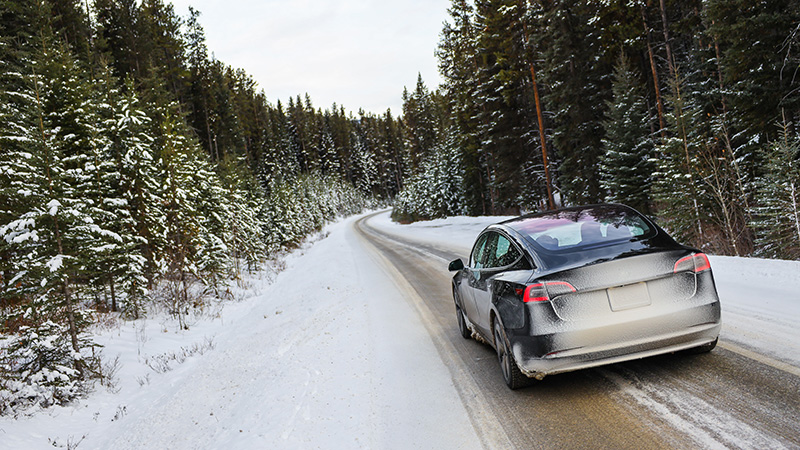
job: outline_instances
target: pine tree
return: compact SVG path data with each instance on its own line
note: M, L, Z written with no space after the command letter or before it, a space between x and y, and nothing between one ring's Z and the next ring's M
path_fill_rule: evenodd
M480 145L479 149L485 161L490 195L491 213L516 212L523 202L528 203L530 199L522 199L522 169L528 160L538 154L538 132L532 104L533 97L530 88L530 77L523 24L526 6L515 0L485 0L476 2L476 27L482 31L477 35L478 61L478 71L475 95L482 108L478 112Z
M144 76L145 67L144 52L140 51L142 44L138 39L140 25L139 16L140 12L136 0L95 0L94 9L96 14L97 28L95 34L95 39L99 51L105 54L112 63L115 76L122 79L127 76L140 78Z
M586 2L570 0L552 2L546 9L542 18L546 24L539 36L531 36L537 41L546 43L541 56L548 64L542 75L542 82L549 87L543 96L554 117L553 144L559 155L559 183L566 201L573 203L593 203L601 200L599 162L601 154L602 122L605 112L605 101L610 99L610 76L613 62L602 58L601 32L597 28L603 5L597 2Z
M397 196L392 214L394 219L405 222L445 217L464 213L465 208L462 196L464 174L460 151L455 144L456 140L455 128L451 127L446 133L446 138L444 142L435 146L431 153L421 163L419 172L409 177L403 189Z
M703 11L707 21L708 33L717 49L720 68L720 82L725 88L728 109L736 113L732 125L734 135L741 131L748 138L734 141L734 149L740 146L752 148L752 138L762 141L777 140L781 130L776 124L782 119L781 110L785 111L790 121L796 119L800 108L800 98L793 93L800 87L800 79L791 75L797 68L790 65L792 38L800 21L800 3L796 0L779 0L767 2L751 2L740 0L713 0L705 3ZM739 153L745 153L744 147Z
M760 206L754 210L756 219L753 225L757 232L757 242L760 248L759 255L770 257L800 260L800 137L790 135L789 126L785 124L781 139L773 147L768 157L766 171L767 175L759 183L759 192Z
M128 271L128 252L134 250L133 235L126 233L132 229L132 219L126 201L122 196L119 167L112 153L111 131L115 121L112 104L106 101L116 96L115 80L111 77L108 68L102 68L102 77L94 80L87 99L80 106L83 113L81 127L86 136L82 149L83 161L72 173L77 190L81 195L86 216L85 223L78 226L78 232L81 243L77 252L82 264L81 272L87 277L87 286L92 292L100 309L109 308L113 311L118 311L116 278ZM100 297L106 297L107 287L110 291L110 300L101 305Z
M187 137L179 118L168 112L161 126L163 139L160 150L163 173L161 189L163 193L165 220L163 235L159 244L160 258L163 262L162 273L168 284L167 298L172 314L177 317L182 328L186 327L185 315L193 300L191 287L199 277L199 273L197 253L202 225L196 200L198 196L194 176L197 168L191 164L195 161L197 150Z
M113 105L113 117L109 129L112 145L111 151L118 165L120 177L118 189L128 211L120 225L123 242L117 249L120 260L116 275L126 299L121 309L136 319L144 311L145 303L150 296L148 291L158 271L156 236L160 235L165 220L160 196L158 166L152 151L153 140L147 133L151 121L142 108L130 78L124 92L113 96L119 98Z
M221 181L224 189L225 203L229 205L228 214L226 219L228 234L228 245L230 260L233 266L233 275L236 279L240 277L242 263L247 264L247 271L253 271L266 255L266 248L264 232L266 225L263 219L263 207L265 200L264 193L260 186L251 175L241 159L237 160L230 157L223 162L221 169Z
M379 128L378 136L379 172L379 178L383 186L381 190L384 198L392 198L399 192L403 185L402 179L404 170L402 154L402 138L400 135L400 128L397 121L393 118L390 110L387 110L385 114L380 117L376 126Z
M362 113L360 123L353 132L351 140L353 149L353 160L352 165L355 171L355 184L356 188L366 195L371 195L378 181L377 176L377 164L375 160L374 141L369 134L370 130L368 126L364 126L367 120Z
M476 36L478 32L474 23L474 9L470 3L465 0L453 0L448 10L452 23L445 22L436 54L439 61L439 69L444 79L443 90L445 98L449 102L447 109L450 113L450 119L457 129L455 137L464 166L464 201L470 214L488 214L491 210L485 155L479 151L480 145L478 133L478 113L487 105L478 103L475 93L477 83L478 61L478 54Z
M330 115L327 111L324 118L321 141L319 149L321 164L321 172L323 176L329 174L337 176L341 173L341 168L331 128L331 119Z
M403 106L404 122L406 129L406 150L409 160L410 168L412 172L418 168L422 160L428 157L437 140L439 131L438 116L435 104L429 91L422 79L421 74L419 74L414 92L410 93L406 90L403 94Z
M604 122L605 136L603 140L604 154L601 160L601 185L605 192L606 200L626 204L646 214L650 214L651 210L650 188L654 167L652 159L652 151L653 143L649 135L650 129L646 106L639 90L638 75L630 70L627 58L622 54L616 67L613 88L614 100L607 103L606 121Z
M189 166L195 169L190 179L191 191L186 187L196 205L199 227L196 233L195 250L196 274L211 290L218 297L222 297L222 287L230 272L230 263L229 244L232 240L230 226L230 217L233 213L234 206L229 202L224 188L212 164L206 160L204 154L190 153ZM196 147L188 150L198 151Z
M685 79L679 78L673 82L672 93L667 98L673 111L666 115L667 126L676 134L662 141L655 151L658 157L655 163L658 170L654 173L653 194L660 216L661 222L669 232L681 242L700 247L706 242L706 231L704 227L709 221L708 214L711 210L705 207L704 189L699 179L700 151L707 146L706 138L700 126L701 109L692 96L684 94Z
M157 96L147 99L163 107L167 101L179 100L187 103L188 94L187 65L185 60L186 44L181 33L183 21L175 12L172 3L161 0L142 0L139 7L140 11L137 17L137 51L144 63L141 76L137 79L152 93L158 93L166 98Z
M80 190L87 148L90 144L92 116L86 109L90 100L88 85L67 47L54 38L48 4L41 3L37 12L39 30L36 39L38 50L16 75L5 71L3 79L16 78L15 90L3 93L8 103L0 111L9 115L10 122L3 121L2 140L10 146L0 154L1 191L5 201L0 227L3 285L2 328L10 327L17 332L8 345L10 366L18 369L0 380L3 400L0 409L12 408L15 404L65 402L77 395L82 381L90 377L94 359L86 353L94 344L81 333L90 319L83 307L82 294L78 288L83 265L87 262L82 252L87 224L93 223L87 207L87 199Z

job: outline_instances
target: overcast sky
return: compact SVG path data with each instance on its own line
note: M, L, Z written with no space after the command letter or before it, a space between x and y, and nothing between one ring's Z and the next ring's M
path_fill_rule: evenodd
M394 116L401 114L403 86L414 89L419 72L429 89L433 89L441 82L434 53L443 21L447 20L448 0L172 0L177 14L187 18L189 5L201 11L200 21L205 30L209 52L228 65L243 69L255 79L272 104L308 92L316 108L328 109L334 101L355 113L360 108L380 115L390 107Z

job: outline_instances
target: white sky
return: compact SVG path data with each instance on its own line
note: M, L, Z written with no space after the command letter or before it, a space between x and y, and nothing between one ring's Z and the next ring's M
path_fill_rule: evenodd
M403 86L413 90L419 72L429 89L433 90L440 82L434 51L450 4L447 0L172 0L177 14L187 18L189 5L201 11L200 22L205 30L209 52L226 64L243 69L254 78L272 103L307 93L311 96L315 108L328 109L334 101L355 113L360 108L380 115L390 107L394 116L401 114Z

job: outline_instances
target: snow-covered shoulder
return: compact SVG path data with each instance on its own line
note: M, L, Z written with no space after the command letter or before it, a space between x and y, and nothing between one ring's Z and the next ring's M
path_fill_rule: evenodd
M356 216L328 226L312 245L305 245L285 259L285 269L275 277L252 278L244 300L228 304L211 320L199 320L183 331L163 317L123 324L98 335L108 358L119 356L118 393L100 390L68 407L57 407L29 417L0 418L0 448L49 448L53 446L89 448L405 448L476 448L480 442L446 368L417 314L352 229Z
M710 259L722 307L723 328L721 334L722 338L800 368L800 261L791 261L719 256L711 256Z
M439 245L458 250L464 255L468 254L478 234L488 226L509 219L515 216L480 216L476 217L460 216L416 222L408 224L402 224L392 221L389 210L370 219L369 225L385 233L427 244Z

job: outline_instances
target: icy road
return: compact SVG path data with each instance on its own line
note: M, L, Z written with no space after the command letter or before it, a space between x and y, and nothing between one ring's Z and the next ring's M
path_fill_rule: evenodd
M227 304L214 320L198 320L183 332L162 315L97 332L96 340L104 344L106 357L120 356L119 381L113 393L102 388L76 404L17 418L0 418L0 449L71 447L83 449L170 448L386 449L561 448L800 448L800 263L734 258L711 258L723 307L723 329L719 346L708 355L670 355L549 377L517 392L506 389L492 348L460 337L456 323L446 262L466 255L480 229L499 218L458 218L407 225L393 224L384 212L351 218L332 225L315 242L287 257L285 270L270 282L254 280L243 301Z

